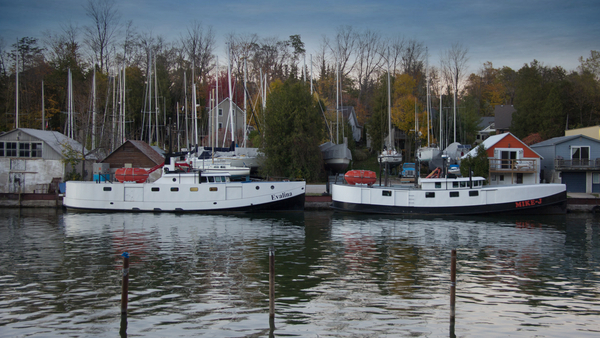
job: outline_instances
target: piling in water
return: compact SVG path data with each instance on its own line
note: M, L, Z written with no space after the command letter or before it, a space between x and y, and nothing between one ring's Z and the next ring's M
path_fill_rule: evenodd
M454 248L451 253L451 278L450 299L450 316L451 322L454 322L455 316L455 299L456 277L456 251Z
M274 301L275 296L274 275L275 273L274 269L274 265L275 251L273 247L270 247L269 250L269 314L270 318L274 318L275 314L275 310Z
M128 292L129 270L129 255L126 251L122 255L123 259L122 282L122 288L121 307L121 311L122 315L127 313L128 299Z

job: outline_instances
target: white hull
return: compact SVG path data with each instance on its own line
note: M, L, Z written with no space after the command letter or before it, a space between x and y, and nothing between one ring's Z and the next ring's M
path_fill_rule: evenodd
M440 154L440 150L438 148L428 147L418 148L418 155L419 161L424 162L428 162Z
M437 214L460 215L496 213L564 213L566 209L566 186L561 184L516 185L506 186L475 186L469 189L469 178L442 179L421 179L422 188L414 188L406 186L386 187L372 186L374 187L344 185L336 184L332 185L332 194L333 208L345 211L371 213L400 214ZM459 183L457 188L452 187L454 182Z
M231 182L223 176L223 182L207 182L199 183L200 174L196 173L167 173L154 183L104 183L67 181L63 205L69 209L76 209L106 211L138 211L169 212L219 212L238 211L243 212L258 211L303 210L305 194L305 181L257 182ZM203 179L211 176L205 175Z

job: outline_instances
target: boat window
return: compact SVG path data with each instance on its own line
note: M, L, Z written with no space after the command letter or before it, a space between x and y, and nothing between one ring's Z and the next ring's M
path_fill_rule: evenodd
M479 191L469 191L469 196L474 197L479 196Z
M435 198L435 192L426 192L426 193L425 197L428 198ZM436 184L437 186L437 183Z
M158 187L152 187L151 190L152 192L156 192L160 191L160 188Z
M207 178L206 176L202 176L201 178L200 176L200 180L202 183L206 183L207 182Z
M191 186L190 191L194 192L197 192L198 191L198 187L192 187Z
M177 187L171 187L171 189L169 189L173 192L175 192L179 191L179 188Z
M382 192L382 196L392 196L392 192L387 190L383 190Z
M213 181L214 183L214 177L210 176L209 178L208 176L208 181L212 183Z
M218 188L216 187L210 187L209 190L209 191L213 192L211 191L218 191Z
M458 188L458 182L453 182L452 188L453 187L454 188Z
M110 191L113 189L110 187L105 187L104 186L103 191Z
M441 182L435 182L435 188L441 188Z
M463 188L467 187L466 186L466 182L465 181L461 181L460 183L460 187Z
M450 197L459 197L459 192L457 191L451 191L450 193Z

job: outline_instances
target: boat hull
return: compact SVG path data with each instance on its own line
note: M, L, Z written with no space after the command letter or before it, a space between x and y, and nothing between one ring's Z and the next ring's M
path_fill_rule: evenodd
M66 185L66 190L63 205L69 210L98 211L170 212L224 213L228 212L303 211L305 198L305 182L241 182L184 184L175 182L171 184L102 183L69 181Z
M396 189L388 187L376 187L370 188L362 186L332 185L332 208L341 211L363 213L388 214L449 215L515 214L566 214L566 190L563 184L542 184L534 186L509 186L459 190L457 196L450 197L449 191L455 192L458 190L442 190ZM432 193L438 198L430 198ZM473 193L469 191L477 191L477 196ZM430 197L426 197L428 193Z

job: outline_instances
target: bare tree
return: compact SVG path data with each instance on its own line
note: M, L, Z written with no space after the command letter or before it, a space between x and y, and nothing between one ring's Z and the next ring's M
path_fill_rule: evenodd
M211 26L204 28L202 24L197 21L193 21L187 31L187 36L181 38L182 46L192 64L192 78L194 82L198 78L205 79L211 67L211 64L214 58L213 54L216 42L214 33Z
M390 67L391 71L395 74L398 70L398 67L400 63L406 47L406 42L403 36L395 36L389 40L388 44L390 56L389 54Z
M116 7L115 0L89 0L84 7L86 14L92 21L91 26L85 26L86 42L94 54L95 62L100 64L100 71L104 71L109 64L110 48L113 43L118 33L120 26L120 16Z
M457 103L457 94L459 90L458 85L466 73L468 57L467 58L468 49L459 43L453 43L450 49L443 51L441 57L442 69L447 77L452 80L454 97L454 142L456 142L456 125Z
M344 76L348 76L354 68L354 65L352 57L355 52L357 41L357 35L351 26L342 26L337 29L336 39L333 42L329 44L329 48L334 56L336 61L339 65L340 73Z
M374 32L367 29L367 30L359 34L357 40L356 69L356 74L359 86L358 101L360 105L361 98L367 90L368 84L373 80L373 76L376 71L381 65L383 61L382 53L384 48L381 36L378 32Z
M58 32L45 31L43 40L46 47L47 55L49 62L58 69L64 70L69 67L73 68L77 66L83 67L79 43L77 42L79 29L76 24L70 23L60 25L62 29Z
M407 40L402 51L402 72L408 74L416 80L418 80L419 73L423 73L424 63L424 59L425 49L423 43L413 39Z
M230 47L230 55L232 62L232 72L237 78L241 78L243 75L244 60L248 61L252 58L255 49L254 47L258 44L259 38L257 34L248 34L240 35L233 33L229 33L226 38L226 42ZM250 70L249 74L256 74L255 70Z

